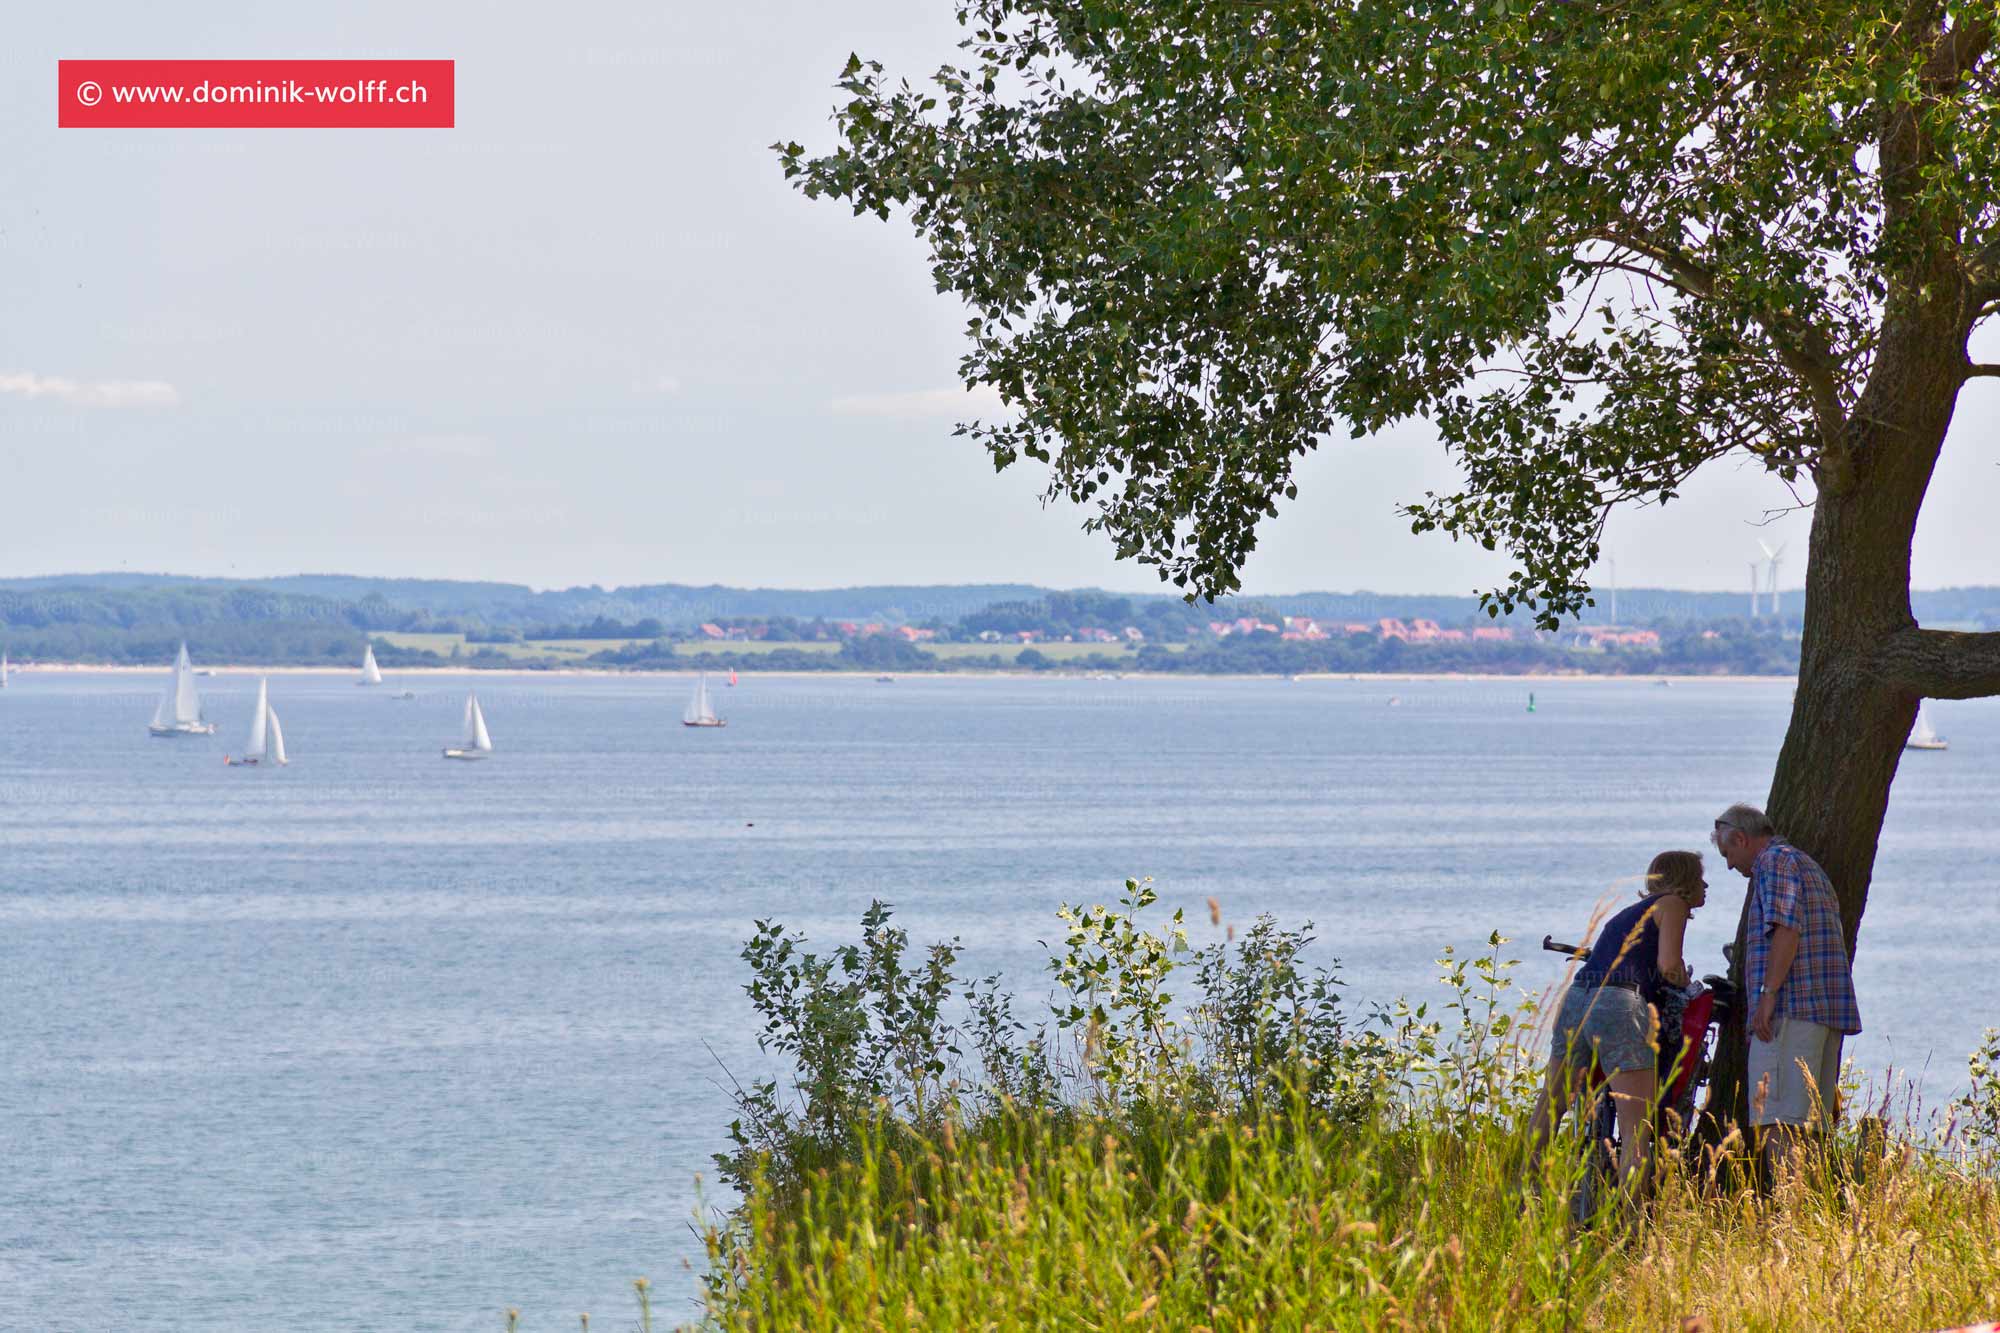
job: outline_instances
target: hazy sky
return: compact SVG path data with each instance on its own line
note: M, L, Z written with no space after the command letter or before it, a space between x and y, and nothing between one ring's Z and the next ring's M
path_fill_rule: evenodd
M1117 563L1070 509L1043 509L1034 470L994 473L979 448L951 438L961 311L932 291L922 251L903 226L858 219L788 188L767 146L781 137L826 146L834 76L850 48L914 76L940 64L958 35L949 0L680 1L575 5L190 3L18 7L0 61L0 576L120 568L211 574L319 571L504 579L542 586L666 582L815 586L872 582L999 581L1157 589L1150 570ZM54 126L59 57L445 57L457 60L457 128L449 131L60 131ZM1393 505L1454 482L1441 450L1415 428L1368 443L1330 442L1301 468L1299 500L1267 528L1245 580L1249 590L1465 591L1502 577L1499 560L1437 536L1411 537ZM1725 462L1667 510L1625 516L1611 538L1621 584L1740 588L1763 511L1790 499L1763 476ZM1916 544L1919 586L2000 581L1999 380L1969 387ZM1761 536L1791 542L1784 583L1798 585L1808 516L1794 513Z

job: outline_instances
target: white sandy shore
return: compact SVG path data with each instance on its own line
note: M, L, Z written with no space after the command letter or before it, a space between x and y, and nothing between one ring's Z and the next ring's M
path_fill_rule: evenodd
M1342 680L1378 682L1520 682L1535 683L1668 681L1677 684L1728 681L1795 684L1794 675L1626 675L1591 673L1301 673L1292 678L1298 681ZM921 670L769 670L743 665L736 668L739 675L778 678L844 677L874 679L886 674L914 679L937 676L985 679L1096 678L1107 673L1081 668L937 671ZM717 668L692 661L683 668L597 668L568 666L543 669L473 667L385 667L385 678L438 676L607 677L661 675L678 676ZM170 674L170 665L144 666L67 663L15 663L14 674L59 673L120 674L147 676ZM337 667L230 665L201 667L214 675L283 675L356 677L354 668ZM1116 673L1122 679L1188 680L1195 679L1279 679L1279 673L1219 673L1151 672L1129 669Z

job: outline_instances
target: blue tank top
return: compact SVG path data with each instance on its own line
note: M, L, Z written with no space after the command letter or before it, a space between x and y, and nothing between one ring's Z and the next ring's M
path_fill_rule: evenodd
M1652 1000L1666 984L1658 964L1659 929L1658 914L1652 910L1660 903L1659 897L1647 897L1614 914L1604 925L1573 983L1580 985L1601 985L1611 982L1634 983L1645 997Z

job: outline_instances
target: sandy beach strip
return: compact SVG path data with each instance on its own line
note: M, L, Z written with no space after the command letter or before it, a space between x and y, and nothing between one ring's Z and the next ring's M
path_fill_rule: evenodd
M1404 682L1512 682L1535 683L1608 682L1661 682L1688 684L1719 681L1796 684L1795 675L1552 673L1435 672L1353 673L1343 672L1253 673L1152 672L1130 668L1113 673L1090 669L932 670L913 668L882 670L831 670L766 669L736 664L737 675L770 678L803 678L826 677L878 679L885 675L911 679L952 677L982 679L1036 679L1256 680ZM384 677L473 676L572 677L679 676L730 669L690 661L687 666L618 668L567 666L544 668L460 666L384 667ZM13 676L55 673L151 676L171 674L171 665L98 665L78 663L13 663ZM277 675L358 677L357 668L319 666L215 664L197 670L210 676Z

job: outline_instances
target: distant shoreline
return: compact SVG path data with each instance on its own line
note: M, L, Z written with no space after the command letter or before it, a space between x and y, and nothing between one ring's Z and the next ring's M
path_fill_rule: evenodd
M1759 683L1796 683L1795 674L1677 674L1428 672L1297 672L1288 678L1298 682L1338 680L1381 682L1661 682L1690 684L1722 680ZM947 678L1006 679L1097 679L1113 673L1119 679L1174 680L1227 679L1287 679L1282 673L1153 672L1131 669L1111 673L1081 669L950 670L771 670L739 665L737 675L773 678L858 678L874 680L886 675L902 679ZM704 672L721 674L716 668L693 664L683 668L617 668L564 666L539 669L429 666L386 668L384 688L395 678L444 676L539 677L677 677ZM74 663L13 664L15 678L43 673L163 676L170 674L169 666L97 665ZM273 675L315 675L355 678L358 671L347 667L231 665L202 667L216 676Z

